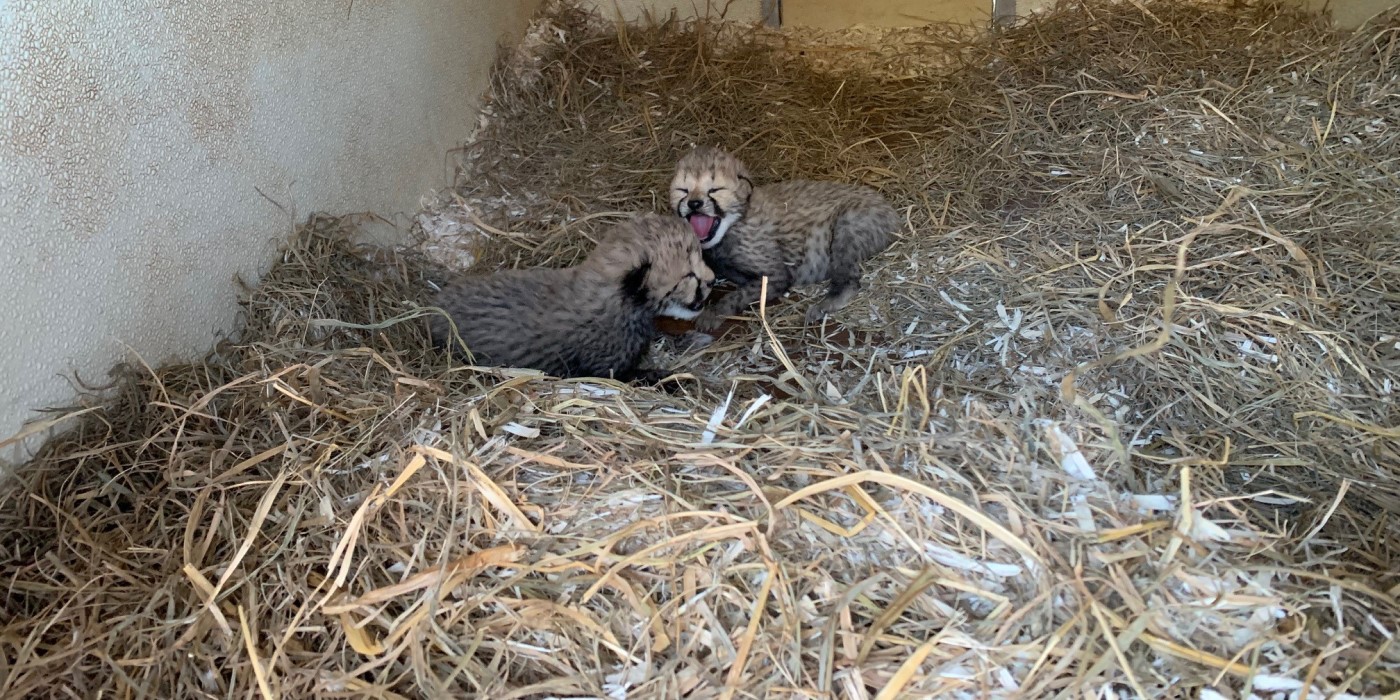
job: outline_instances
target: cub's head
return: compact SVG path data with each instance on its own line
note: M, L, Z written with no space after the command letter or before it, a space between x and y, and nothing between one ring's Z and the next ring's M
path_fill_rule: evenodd
M727 232L745 213L753 187L746 167L739 159L718 147L700 146L679 159L671 185L669 201L673 212L687 221L703 248L708 249L719 244Z
M715 275L704 262L699 242L685 222L674 217L655 214L643 214L621 222L606 234L588 261L610 279L618 279L623 297L654 314L687 319L696 318L712 291Z

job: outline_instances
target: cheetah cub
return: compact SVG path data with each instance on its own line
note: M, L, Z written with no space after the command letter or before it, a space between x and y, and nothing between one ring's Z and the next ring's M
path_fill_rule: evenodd
M519 269L466 275L443 289L435 303L450 316L477 366L532 368L560 378L593 377L656 383L670 372L638 368L656 334L655 316L696 317L709 295L716 277L703 260L700 245L685 223L670 216L646 214L625 220L606 231L595 248L581 264L568 268ZM453 331L444 316L434 314L430 321L431 336L438 347L448 346Z
M861 287L862 264L889 246L901 222L893 206L873 189L859 185L821 181L792 180L755 187L743 162L718 147L700 146L679 159L668 198L674 213L688 222L704 251L704 258L717 275L734 283L739 288L704 310L696 321L696 329L707 332L718 327L725 316L735 315L755 303L762 294L762 277L768 276L768 303L772 303L794 286L828 282L827 295L807 309L806 319L811 324L849 304Z

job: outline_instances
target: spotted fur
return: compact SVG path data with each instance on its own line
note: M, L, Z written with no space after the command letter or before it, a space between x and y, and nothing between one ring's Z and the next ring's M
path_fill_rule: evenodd
M705 260L718 276L733 282L739 288L704 310L695 323L700 330L714 330L726 316L734 315L757 302L762 293L762 277L768 277L768 302L775 301L794 286L827 282L827 295L807 309L807 322L815 322L849 304L861 286L862 264L890 246L901 223L894 207L876 191L866 186L824 181L792 180L755 187L743 162L720 148L702 146L684 155L678 163L672 180L669 200L673 214L687 220L703 248Z
M575 267L508 270L464 276L442 291L435 303L449 315L477 366L531 368L559 378L593 377L655 382L669 372L638 369L656 333L655 316L662 314L685 317L698 314L713 287L714 275L703 260L700 246L687 225L673 217L647 213L614 225L584 261ZM434 342L443 347L451 340L451 327L443 316L433 316L430 325Z

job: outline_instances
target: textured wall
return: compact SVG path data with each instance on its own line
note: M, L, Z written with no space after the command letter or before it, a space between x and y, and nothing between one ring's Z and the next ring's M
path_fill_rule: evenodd
M255 280L292 221L258 191L294 210L299 219L311 211L396 213L414 211L420 194L445 182L451 170L446 151L465 140L476 121L476 98L485 88L498 37L518 36L539 0L307 0L301 3L247 0L0 0L0 302L5 310L0 339L0 439L17 431L31 409L69 402L75 393L64 376L76 370L90 383L105 383L107 370L134 350L151 363L204 353L235 318L235 271Z
M754 22L761 20L761 0L585 0L584 4L595 6L604 17L613 18L620 14L625 21L637 21L648 11L658 19L665 19L673 9L682 20L699 15L718 16L721 11L725 11L724 19L745 23Z

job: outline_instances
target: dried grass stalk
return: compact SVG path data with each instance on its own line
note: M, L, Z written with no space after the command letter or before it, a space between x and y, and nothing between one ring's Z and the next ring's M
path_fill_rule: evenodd
M1344 36L1317 17L1268 5L1090 1L1063 5L1001 33L973 37L934 27L869 38L678 23L616 29L567 5L554 7L531 35L529 52L500 62L489 119L456 191L425 211L422 250L358 251L335 219L310 221L249 299L244 332L200 363L126 372L115 400L88 405L0 495L0 697L1026 697L1373 697L1400 689L1395 386L1400 360L1396 15ZM617 213L657 207L673 159L694 140L732 146L766 179L805 176L867 182L884 190L907 214L905 238L873 266L860 299L821 330L801 327L801 304L778 303L686 362L696 380L688 394L462 369L429 350L417 308L445 264L572 264L592 234Z

